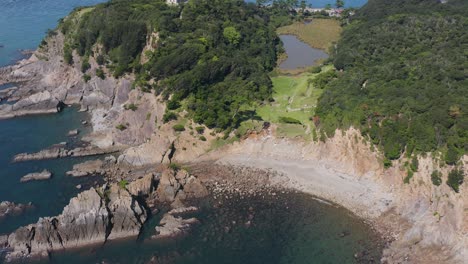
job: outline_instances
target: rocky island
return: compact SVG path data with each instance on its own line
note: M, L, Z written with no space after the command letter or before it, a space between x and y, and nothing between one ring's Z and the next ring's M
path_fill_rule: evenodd
M6 261L35 257L45 257L55 252L141 236L146 222L162 211L151 239L160 240L182 237L203 224L194 216L202 199L209 197L229 199L233 193L242 197L269 195L294 190L313 195L344 207L365 220L378 230L388 243L381 257L381 263L463 263L468 257L467 192L463 180L468 171L466 141L466 74L450 62L464 48L455 44L450 51L428 48L441 46L443 31L463 32L463 27L450 26L450 21L466 23L467 4L456 0L440 3L421 1L424 10L416 9L418 0L402 4L373 0L350 18L343 18L344 31L335 29L337 39L331 39L322 47L334 47L332 57L325 64L293 72L282 72L275 67L280 58L281 45L275 29L301 18L286 1L277 1L269 8L237 1L215 2L195 0L185 5L167 5L162 1L134 0L131 9L129 3L119 1L77 9L61 21L30 58L0 69L0 84L15 83L15 87L0 91L0 99L14 102L0 105L0 119L36 114L58 113L69 105L78 105L81 110L89 113L91 130L75 147L60 143L35 153L21 153L12 158L15 163L50 159L115 155L76 164L66 175L77 178L99 175L106 184L97 184L73 197L60 215L40 218L37 222L0 237L0 246L6 250ZM340 27L340 23L312 23L306 25L306 32L327 33L322 25ZM50 172L28 175L23 180L50 178ZM243 227L250 227L255 216L250 212ZM444 71L434 70L433 60L439 60ZM429 37L422 25L435 28ZM79 135L76 129L68 134L73 137ZM440 17L426 16L439 11ZM282 28L297 35L301 32ZM17 206L1 203L4 208ZM427 40L431 45L418 45ZM221 17L209 15L219 12Z

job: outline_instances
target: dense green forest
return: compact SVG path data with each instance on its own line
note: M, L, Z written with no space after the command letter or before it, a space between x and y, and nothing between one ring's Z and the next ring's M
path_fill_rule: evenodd
M133 71L137 77L136 85L146 91L154 90L169 99L168 108L174 110L180 107L180 102L185 98L186 106L195 121L213 127L224 129L235 127L243 120L251 116L253 112L244 110L251 104L270 100L272 84L268 74L275 66L280 42L275 32L277 25L290 20L286 10L261 8L253 3L246 3L242 0L192 0L182 6L167 6L164 0L115 0L99 5L89 11L85 9L76 10L74 14L80 14L79 22L73 21L73 15L61 22L60 28L69 40L69 47L65 51L65 60L71 63L71 50L75 49L86 61L89 56L95 56L117 76ZM141 66L140 61L147 36L153 32L160 34L156 50L145 54L150 60ZM165 114L169 121L174 115L169 112ZM150 80L157 80L150 86ZM271 19L273 12L276 19Z
M341 71L336 78L327 84L318 104L316 120L320 120L319 127L330 136L336 128L358 127L375 144L380 146L388 160L398 159L405 152L409 157L413 153L420 153L441 150L447 164L455 164L464 153L468 152L468 0L452 0L445 4L432 0L370 0L368 4L358 11L351 24L347 26L331 58L336 68Z

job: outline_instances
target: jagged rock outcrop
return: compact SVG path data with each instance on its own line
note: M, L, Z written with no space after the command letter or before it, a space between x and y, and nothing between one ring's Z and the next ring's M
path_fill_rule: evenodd
M163 202L172 202L174 201L177 194L181 189L181 184L177 179L177 174L179 174L178 178L181 178L181 176L185 176L186 172L181 170L182 171L177 172L173 170L167 170L162 173L158 187L156 192L157 192L158 199Z
M13 95L17 88L15 87L11 87L9 88L5 88L7 89L0 90L0 102L13 96Z
M46 252L73 248L98 243L103 243L108 240L112 239L135 236L139 234L141 228L147 217L146 211L134 196L120 186L116 184L109 187L88 190L81 193L76 197L71 199L70 203L66 206L61 214L55 217L50 217L40 218L37 223L20 228L8 236L7 247L12 251L8 254L8 258L14 258L25 255L42 255Z
M73 157L79 157L92 156L106 154L115 153L120 149L117 147L113 147L104 149L94 146L90 145L85 147L79 147L69 150L65 148L65 144L58 144L46 149L40 151L35 153L21 153L14 156L13 162L18 162L38 160L54 159L58 158Z
M43 170L42 172L30 173L24 176L20 179L20 183L21 182L38 181L47 180L51 178L52 177L52 173L51 172L47 170Z

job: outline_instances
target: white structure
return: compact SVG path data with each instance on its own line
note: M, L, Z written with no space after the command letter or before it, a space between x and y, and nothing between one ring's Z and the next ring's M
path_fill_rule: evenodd
M169 5L178 5L178 4L187 2L189 0L166 0L166 3Z

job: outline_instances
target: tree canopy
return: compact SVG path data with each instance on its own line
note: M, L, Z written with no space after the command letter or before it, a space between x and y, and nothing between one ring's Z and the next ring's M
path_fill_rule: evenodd
M77 29L67 35L72 38L73 46L81 56L92 56L96 47L103 46L100 55L106 58L108 68L113 69L114 75L119 76L127 72L134 72L137 77L136 85L149 89L153 89L174 101L187 100L186 105L193 119L210 127L215 127L224 129L237 126L249 113L243 111L243 106L271 99L272 84L268 74L275 66L277 58L277 49L280 44L269 11L252 3L247 3L242 0L192 0L181 6L167 6L163 0L114 0L107 3L99 5L82 16ZM142 54L148 35L157 31L159 38L155 50ZM61 28L66 34L69 27L65 20ZM149 58L145 64L140 64L143 54ZM156 81L154 85L149 85L151 79Z
M345 30L342 37L333 53L332 60L336 68L343 71L327 84L324 92L318 103L317 116L320 120L320 128L331 136L336 128L357 127L376 144L380 146L388 159L397 159L404 153L409 154L443 150L447 164L455 164L461 155L468 152L468 33L468 2L455 0L445 4L430 0L373 0L359 10L353 22Z

